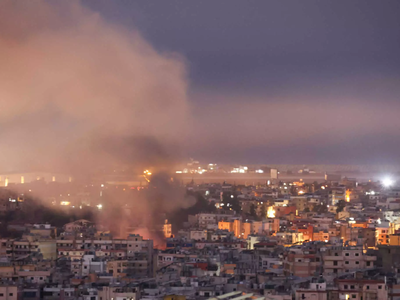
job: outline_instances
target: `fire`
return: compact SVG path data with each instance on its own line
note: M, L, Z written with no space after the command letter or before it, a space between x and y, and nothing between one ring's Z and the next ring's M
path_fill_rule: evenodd
M270 218L275 218L275 211L273 206L269 206L267 212L267 217Z
M349 202L350 202L350 198L351 192L350 190L346 190L346 201Z

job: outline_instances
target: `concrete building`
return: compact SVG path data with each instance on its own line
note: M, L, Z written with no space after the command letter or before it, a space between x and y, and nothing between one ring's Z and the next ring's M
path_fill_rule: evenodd
M315 276L319 267L321 266L322 262L320 257L315 253L309 251L305 251L301 250L302 251L290 251L284 255L283 263L284 265L284 274L287 276L291 276L306 277Z
M326 283L323 279L319 278L312 278L312 279L307 288L301 288L295 289L295 300L328 300L328 293Z
M374 269L377 257L364 254L362 246L350 246L348 247L332 247L327 250L323 253L324 269L324 275L335 275L339 276L342 274L363 269Z
M6 282L8 283L0 283L0 299L5 300L16 300L21 298L21 294L16 284L11 282L10 283Z
M359 279L355 278L356 279L338 279L337 281L339 292L339 299L347 299L364 300L369 299L384 300L388 300L388 292L387 287L384 280Z
M7 257L16 258L21 257L33 253L40 253L44 259L55 259L57 256L56 240L50 239L32 237L29 239L19 239L21 240L13 239L4 239L0 240L0 252L4 253L5 251Z
M135 300L139 300L140 298L140 292L139 288L135 287L130 287L129 285L123 286L119 285L115 286L109 285L111 286L106 286L102 288L102 289L98 291L98 295L99 299L108 300L114 299L117 300L130 299Z

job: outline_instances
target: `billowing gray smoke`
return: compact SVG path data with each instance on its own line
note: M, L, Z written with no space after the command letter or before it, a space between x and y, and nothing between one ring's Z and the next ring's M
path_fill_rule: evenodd
M186 97L186 72L184 64L178 55L158 53L138 33L109 23L76 1L55 2L36 0L24 1L0 0L0 136L2 143L0 150L0 166L3 171L13 170L64 169L76 168L82 172L100 163L109 162L138 162L164 164L163 159L171 160L182 136L188 109Z
M135 164L141 172L144 166L154 166L162 170L175 160L184 131L188 112L186 72L185 66L179 55L156 52L138 33L109 23L77 1L0 0L0 172L33 170L38 171L47 170L80 174L88 173L100 165L120 163ZM156 195L169 211L182 205L183 194ZM142 199L132 199L135 211L150 217L158 205L143 203Z

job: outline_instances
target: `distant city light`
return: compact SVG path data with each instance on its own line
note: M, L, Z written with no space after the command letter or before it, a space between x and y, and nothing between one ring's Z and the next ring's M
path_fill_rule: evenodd
M177 174L181 174L183 172L181 171L176 171Z
M102 207L102 204L98 204L97 207L98 209L102 209L103 205Z
M383 179L382 182L383 186L387 188L393 185L394 182L391 178L387 177Z

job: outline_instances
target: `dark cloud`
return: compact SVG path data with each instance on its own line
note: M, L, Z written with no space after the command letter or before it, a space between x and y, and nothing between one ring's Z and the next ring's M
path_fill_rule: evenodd
M251 161L262 161L268 151L268 161L294 160L326 163L355 160L366 163L383 151L387 161L397 160L397 152L391 140L399 126L396 115L400 94L400 38L400 3L396 1L381 2L369 0L339 1L243 1L237 0L215 1L185 1L181 0L129 1L122 0L108 1L86 0L81 3L99 14L91 13L87 24L94 24L97 20L118 26L105 34L110 40L131 34L138 36L137 29L165 60L171 59L171 52L180 53L187 64L189 76L189 103L192 114L177 126L162 126L181 115L185 115L176 101L166 99L186 99L185 70L182 66L182 58L173 57L173 73L183 80L178 85L157 79L157 89L146 88L147 99L164 99L163 101L142 101L134 109L125 93L118 102L127 110L117 116L109 114L104 124L112 124L112 117L119 120L138 119L132 126L135 135L142 136L141 129L165 141L181 140L186 148L186 155L203 159L219 158L232 161L245 158ZM36 14L38 20L31 29L48 34L51 23L50 35L60 46L51 45L49 53L60 52L60 48L71 48L71 36L81 41L88 37L86 33L77 35L76 26L68 33L66 42L51 33L56 32L61 37L65 36L65 24L75 23L77 14L63 14L50 19L47 7ZM135 65L135 69L146 70L146 76L133 76L127 60L116 59L99 64L113 74L120 74L112 80L117 88L120 80L124 87L140 78L148 78L162 69L154 67L143 69L144 64ZM22 22L10 29L10 17L5 17L1 25L3 37L13 36L15 43L26 35L20 29ZM94 43L92 48L82 42L85 47L76 47L77 53L94 53L105 44ZM63 123L48 121L66 131L76 125L60 116ZM78 124L89 110L84 105L79 116L74 116ZM379 147L359 147L370 141L378 141ZM65 66L71 61L70 50L65 56ZM65 7L64 1L52 1L56 6ZM87 68L78 68L79 72L88 76ZM153 111L141 112L143 108L158 107ZM118 128L123 131L132 124L123 124ZM348 156L356 147L358 155ZM111 108L105 105L99 115ZM297 149L296 154L290 155L293 146ZM150 121L144 117L150 114L154 117ZM15 105L11 116L20 108ZM169 78L166 71L159 76ZM107 54L116 53L107 48ZM93 62L100 56L94 55ZM148 51L147 45L141 50ZM48 91L53 98L54 92Z
M193 105L192 133L187 152L201 159L209 159L280 162L287 160L294 162L358 162L362 163L398 160L397 150L392 140L399 128L395 112L400 102L400 38L400 2L381 2L360 0L350 1L194 1L120 1L110 3L94 1L84 2L111 19L129 26L136 26L158 49L181 52L188 61L191 82L190 99Z

